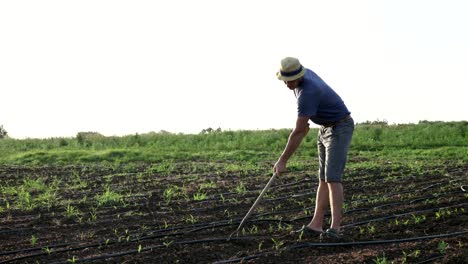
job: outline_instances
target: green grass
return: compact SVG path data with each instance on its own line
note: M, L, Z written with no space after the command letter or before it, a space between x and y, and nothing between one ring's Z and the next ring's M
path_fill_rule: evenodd
M120 137L108 137L78 133L77 137L71 138L28 139L19 140L8 138L0 139L0 164L11 165L83 164L99 162L115 164L144 162L161 163L160 167L154 167L155 171L164 172L170 167L173 161L188 161L193 160L204 161L238 161L253 164L260 162L274 162L281 153L287 141L290 130L285 128L280 130L248 131L229 131L200 134L181 134L159 133L139 134ZM460 122L421 122L417 124L391 125L380 123L357 124L350 150L350 155L360 157L368 157L374 159L391 159L400 160L407 159L422 160L447 159L468 162L468 121ZM315 158L317 154L316 145L316 139L317 129L311 129L293 159L300 160L311 157ZM227 168L231 170L238 170L234 162ZM255 165L251 165L251 169L255 169ZM301 166L298 162L295 166Z

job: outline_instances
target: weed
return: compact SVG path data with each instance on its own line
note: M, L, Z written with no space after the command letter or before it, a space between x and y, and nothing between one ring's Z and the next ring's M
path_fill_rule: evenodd
M180 187L174 185L170 185L169 187L164 190L163 197L167 204L169 204L172 200L173 199L178 195L180 191Z
M246 192L246 188L243 182L240 182L239 185L236 186L235 191L237 193L241 195L245 194Z
M269 224L269 233L273 233L274 227L272 224Z
M418 258L420 256L421 252L421 250L414 250L410 255L415 258Z
M68 204L66 208L66 210L65 214L67 218L77 217L80 213L78 209L75 207L69 204Z
M408 258L408 254L404 251L402 251L403 255L402 260L401 258L401 263L404 264L406 263Z
M367 228L361 227L359 227L359 234L363 235L365 233L366 229Z
M116 192L112 191L111 191L109 186L107 186L102 194L99 194L95 196L95 198L98 207L106 205L111 205L119 203L123 203L123 199L122 195Z
M216 188L216 183L212 182L207 182L209 183L203 183L199 186L199 190L208 189L212 189Z
M426 216L424 215L417 216L413 214L412 215L413 219L415 224L418 224L424 222L426 220Z
M441 240L438 244L438 247L437 247L440 254L444 255L445 254L446 254L447 249L449 246L450 245L446 242L442 240L442 242Z
M33 200L30 193L23 188L25 187L22 187L17 194L18 198L18 204L17 204L20 209L31 210L35 207L33 203Z
M38 239L39 238L34 235L32 235L30 241L31 246L35 246L37 243Z
M198 192L199 193L195 193L193 196L194 201L201 201L207 199L207 195L206 193L202 193Z
M385 252L382 257L381 259L379 256L376 256L376 259L374 261L375 264L388 264L390 263L387 259L385 255Z

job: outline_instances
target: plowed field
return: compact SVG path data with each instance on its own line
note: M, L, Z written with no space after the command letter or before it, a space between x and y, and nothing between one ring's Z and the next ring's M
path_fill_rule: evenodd
M91 166L39 167L6 166L0 167L2 186L0 201L0 263L105 263L228 263L232 262L263 263L392 263L468 263L468 165L451 164L429 165L394 164L386 162L372 166L355 166L363 160L352 160L348 163L356 165L346 170L344 180L345 198L343 239L337 242L320 241L318 237L307 237L294 231L310 221L313 212L317 181L314 168L308 166L314 161L304 162L276 180L242 231L227 241L228 236L235 230L270 177L271 163L245 167L241 163L197 161L174 163L162 169L154 164L114 166L96 164Z

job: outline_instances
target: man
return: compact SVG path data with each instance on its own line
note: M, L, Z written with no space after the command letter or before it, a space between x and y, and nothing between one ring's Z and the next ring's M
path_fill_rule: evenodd
M289 57L282 59L280 70L277 74L277 78L283 81L289 89L293 91L297 99L298 109L298 114L295 127L289 136L285 149L273 168L275 174L279 175L286 170L286 163L299 146L302 140L307 134L309 130L309 120L320 125L317 142L319 162L319 184L317 189L315 210L314 215L310 223L299 231L308 234L320 233L321 237L325 236L333 239L340 239L340 227L342 218L343 196L342 175L345 167L346 159L354 129L354 122L342 99L312 70L304 68L296 58ZM323 226L325 213L329 206L331 210L331 226L323 232Z

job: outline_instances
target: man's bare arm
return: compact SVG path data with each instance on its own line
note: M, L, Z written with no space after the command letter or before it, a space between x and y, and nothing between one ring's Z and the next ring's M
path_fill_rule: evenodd
M287 162L292 155L297 149L301 143L303 139L307 134L309 130L309 117L301 117L299 116L296 121L296 126L289 136L287 144L281 156L280 155L280 160Z
M301 117L299 116L296 121L296 126L289 136L287 144L284 150L274 167L274 173L280 174L285 170L287 162L292 155L297 149L301 143L303 139L307 134L309 130L309 117Z

